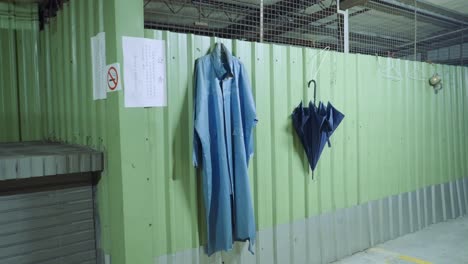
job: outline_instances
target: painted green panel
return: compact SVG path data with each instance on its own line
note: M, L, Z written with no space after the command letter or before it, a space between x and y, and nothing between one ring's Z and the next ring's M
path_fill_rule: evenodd
M192 247L192 239L185 239L185 234L192 234L192 229L191 222L194 216L190 207L196 205L191 203L190 190L195 188L194 181L190 181L190 174L191 168L187 166L179 166L176 164L191 164L191 157L189 149L191 141L189 141L191 132L188 126L189 120L193 118L192 109L188 109L190 97L188 93L189 89L188 76L193 74L193 69L188 62L188 56L186 47L189 40L187 35L168 33L166 40L167 53L167 66L168 80L167 85L172 88L168 90L168 103L171 107L172 111L167 111L168 125L166 130L168 137L168 149L167 154L169 158L169 164L174 164L168 168L169 172L168 190L169 194L169 222L168 227L173 235L170 246L174 251Z
M46 70L40 72L41 94L34 99L34 88L24 93L27 98L40 105L46 119L32 125L45 137L89 145L104 151L112 157L98 187L98 196L102 226L102 246L113 254L113 262L151 263L154 257L199 246L204 243L204 212L199 172L191 167L193 112L193 66L195 59L205 54L215 41L223 41L244 63L250 75L259 121L255 134L255 155L251 163L250 174L257 226L261 229L373 200L467 175L467 142L464 136L468 130L467 88L468 72L466 68L443 66L351 54L345 54L294 47L253 43L147 30L145 37L166 40L167 58L168 106L164 108L128 109L123 107L123 92L110 94L108 100L92 101L89 38L105 28L115 28L107 33L108 63L122 60L120 36L140 20L118 21L114 14L125 14L125 8L137 8L120 1L111 1L104 11L104 1L87 0L66 2L64 8L39 35L39 61L31 64L44 66ZM317 99L331 102L347 116L332 138L332 148L325 148L313 179L301 146L292 128L290 115L294 107L303 99L307 101L313 99L313 91L305 85L313 77L318 83ZM436 96L427 84L427 78L436 71L443 76L444 89ZM26 104L22 105L27 117L33 116ZM35 76L28 76L23 83L33 83ZM11 98L17 95L1 93L3 98ZM2 37L0 45L12 45ZM9 100L8 109L14 109L14 101ZM25 50L23 54L32 54L33 50ZM19 122L12 117L11 124Z
M114 150L109 154L108 147L112 141L112 146L118 146L118 127L110 134L106 127L108 122L115 124L115 116L107 115L107 100L93 101L92 96L90 37L103 30L103 0L98 1L90 0L83 1L71 1L64 4L63 8L56 17L51 19L44 29L38 33L38 65L40 65L40 93L43 117L42 124L43 138L86 145L102 151L107 155L112 155L116 158L111 162L105 162L105 168L97 187L97 195L101 236L98 244L99 250L112 254L114 263L123 263L124 248L124 239L121 178L115 172L120 170L119 156L120 152L116 155ZM111 177L110 171L114 172ZM109 168L110 163L114 165Z
M261 229L392 195L460 177L466 170L466 163L456 162L464 159L465 149L458 149L457 144L465 144L463 135L466 130L466 98L454 94L465 92L462 88L466 78L458 68L450 66L433 66L423 63L351 54L345 54L307 49L237 41L221 40L243 61L250 75L259 121L255 134L255 154L250 167L253 198L258 228ZM187 222L176 219L193 217L195 204L183 199L188 193L202 199L200 185L194 187L189 181L183 189L178 189L175 180L196 173L191 167L190 155L191 151L192 78L175 73L171 69L182 69L183 75L191 75L195 59L205 54L211 45L219 39L147 30L146 37L166 40L168 46L168 92L179 96L170 98L167 109L154 111L163 113L153 115L158 125L156 142L162 142L164 147L155 162L156 171L151 170L151 177L155 183L155 210L164 212L165 217L153 220L160 230L153 233L154 239L166 241L161 245L154 244L155 256L197 246L196 235L204 236L203 209L201 203L197 204L198 216L196 220ZM290 115L294 107L303 99L312 100L314 91L306 88L306 82L314 77L316 72L318 85L317 100L330 101L347 116L332 138L332 148L325 147L313 180L301 147L292 129ZM449 84L436 96L427 84L427 79L435 70L444 73L443 79ZM173 229L172 221L178 224L184 232L193 232L185 234ZM179 125L187 130L182 133L177 129ZM171 209L175 206L180 209L176 213Z
M41 99L39 86L38 57L38 37L37 28L33 28L31 29L25 29L17 30L17 42L18 52L17 56L18 60L18 84L20 99L21 128L22 140L27 141L34 140L38 140L43 137L41 109ZM35 22L36 27L39 26Z
M358 132L358 120L357 111L358 105L355 103L357 99L357 94L355 89L349 89L356 84L359 77L357 73L361 70L357 66L357 55L348 55L343 57L343 64L338 64L338 76L345 76L345 78L338 78L337 82L339 86L344 87L343 96L345 99L343 105L343 111L346 119L343 123L343 133L345 136L343 163L345 191L346 195L346 203L345 207L349 207L359 203L359 199L358 152L358 141L356 140Z
M307 185L308 172L307 164L304 161L304 153L302 149L300 141L298 137L289 137L288 168L289 172L287 176L290 182L289 191L289 217L293 219L300 219L306 217L305 188L303 187ZM288 98L288 109L294 109L303 98L303 91L305 88L305 76L302 70L303 60L303 51L301 48L293 47L288 49L288 59L291 63L287 70L288 82L287 86ZM288 117L287 133L291 134L295 133L292 124L291 117Z
M0 62L2 66L0 70L0 112L0 122L4 128L0 133L0 141L36 140L42 138L41 119L41 105L39 93L39 80L37 52L37 11L34 5L28 4L22 4L0 3L0 50L2 51L0 57Z
M234 43L235 49L238 51L236 55L243 63L246 69L248 75L250 79L253 73L253 66L255 63L255 59L253 55L254 50L250 42L245 41L241 41L235 40ZM252 191L252 197L256 196L256 191L257 187L255 184L255 179L256 175L253 166L249 166L249 170L248 170L250 177L249 181L250 187ZM249 163L254 162L256 156L254 155ZM255 130L253 137L256 138ZM254 203L254 212L256 208L256 206ZM253 95L255 99L255 93L253 92ZM254 151L256 147L254 142ZM252 92L253 88L252 86Z
M287 48L285 46L273 45L271 50L270 76L272 77L271 90L269 118L267 122L271 123L272 136L270 144L272 145L271 158L273 189L273 195L272 199L273 207L273 220L275 225L286 221L290 217L287 213L289 208L289 197L288 193L290 172L289 174L287 163L287 155L290 150L288 147L288 140L290 137L287 128L290 123L287 101L287 63L288 61L286 55ZM258 120L264 120L263 116L258 115Z
M320 213L320 190L318 182L317 177L313 178L307 159L302 147L297 150L298 154L301 159L303 163L303 170L308 172L304 175L306 183L305 185L306 216L311 215L316 215ZM319 63L320 65L319 50L305 49L304 48L303 53L304 59L303 57L304 83L304 87L310 79L316 78L317 74L316 74ZM304 88L303 93L304 102L308 102L313 99L313 89ZM317 176L316 172L314 176Z
M15 43L15 30L0 28L0 65L3 65L0 69L0 122L2 129L0 129L0 142L18 141L20 137L19 132L19 120L18 101L17 78L16 48Z
M331 167L333 183L334 206L335 209L348 207L346 184L346 175L345 166L332 166ZM347 83L345 79L341 78L335 78L331 88L331 97L335 98L332 103L338 109L345 109L345 92ZM339 77L343 69L340 65L343 65L345 57L344 54L336 53L331 66L331 73ZM346 128L343 126L333 134L333 137L330 142L333 146L337 145L342 146L346 144ZM330 150L332 157L332 164L337 162L344 163L345 159L345 148L328 148L324 151Z
M251 166L254 167L255 181L255 198L254 205L256 209L256 215L257 229L264 224L271 226L273 225L273 207L272 198L274 195L272 175L273 171L271 160L271 155L273 148L271 143L272 139L272 132L270 119L271 103L270 99L271 97L271 79L264 76L270 76L270 66L272 63L270 55L271 45L255 43L253 44L255 61L253 65L253 71L256 73L251 75L253 93L255 97L257 116L259 121L255 129L255 150L254 159Z

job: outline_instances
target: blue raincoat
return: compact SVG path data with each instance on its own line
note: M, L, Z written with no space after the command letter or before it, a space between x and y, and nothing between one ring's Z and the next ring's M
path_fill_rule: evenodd
M244 66L237 58L233 57L223 44L217 43L214 49L211 53L196 60L195 67L194 135L193 161L195 166L202 166L204 201L206 214L207 236L208 243L206 248L208 256L220 250L230 251L235 241L244 241L249 240L249 250L253 255L253 246L255 242L256 230L248 174L248 162L253 153L253 129L257 121L255 108L249 80Z

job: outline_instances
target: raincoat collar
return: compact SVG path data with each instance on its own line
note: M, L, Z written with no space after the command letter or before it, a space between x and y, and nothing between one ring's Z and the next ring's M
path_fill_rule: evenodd
M232 56L228 49L224 46L224 44L217 42L213 50L210 55L214 70L216 75L219 80L223 80L228 78L232 78L234 77L233 70L233 65Z

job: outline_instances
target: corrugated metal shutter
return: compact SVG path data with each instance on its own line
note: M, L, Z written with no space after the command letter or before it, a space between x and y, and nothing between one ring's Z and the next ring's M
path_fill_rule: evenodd
M92 186L82 186L71 188L31 193L0 196L0 263L5 264L71 264L76 263L87 264L96 263L96 259Z

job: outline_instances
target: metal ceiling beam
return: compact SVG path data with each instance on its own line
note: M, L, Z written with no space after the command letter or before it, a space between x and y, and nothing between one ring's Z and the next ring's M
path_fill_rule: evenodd
M328 47L332 50L336 50L338 45L334 44L328 43L311 40L302 39L285 37L281 36L275 36L274 40L276 44L277 43L285 44L290 45L295 45L322 49Z
M274 21L278 20L282 17L287 16L292 16L298 12L304 10L309 7L323 0L283 0L271 5L264 6L263 11L264 24L270 24ZM243 34L247 29L253 26L260 26L260 9L259 9L249 14L243 19L238 22L241 26L237 25L233 25L224 29L225 33L231 32L232 34L239 35Z
M203 7L213 8L218 11L231 10L237 9L246 12L258 11L259 9L258 4L238 4L225 2L221 1L211 0L207 1L199 0L192 0L191 2L192 6L197 7ZM166 0L152 0L150 1L164 2L168 0ZM179 1L170 0L169 2L173 4L178 2ZM187 4L186 1L182 0L182 4Z
M305 26L317 21L336 14L336 5L333 5L326 8L311 14L305 15L293 15L289 18L287 22L265 32L264 36L266 40L271 39L272 36L284 34L284 33L302 28Z
M323 1L324 0L284 0L276 3L272 5L268 5L264 7L264 15L266 20L275 20L282 16L285 16L289 14L295 14Z
M391 13L397 11L402 15L411 19L414 19L414 15L416 11L418 17L418 21L420 21L428 23L432 23L436 21L439 23L444 23L446 27L450 27L464 25L468 25L468 20L464 20L456 19L457 14L453 13L453 16L444 15L418 7L415 7L411 5L405 4L395 0L371 0L370 2L375 10L387 13ZM431 6L431 10L435 10L435 6ZM446 15L448 11L444 10L444 12ZM418 6L421 4L418 2Z
M432 60L429 62L440 64L456 65L463 66L468 66L468 58L457 58L455 59L448 59Z
M437 44L438 43L445 43L454 40L459 40L461 34L467 34L468 32L468 27L460 29L449 32L441 32L440 34L420 40L418 40L416 44L416 48L418 48L426 46L433 46ZM406 44L395 47L394 52L397 52L403 50L411 49L415 42L411 42ZM460 40L459 42L453 44L453 45L460 44Z
M450 18L461 21L468 22L468 15L464 15L460 13L454 12L448 9L443 7L442 5L440 6L430 3L417 0L417 1L416 5L418 9L422 9L428 12L438 14L446 18ZM461 1L465 1L467 0L463 0Z
M382 46L388 49L392 49L395 45L403 45L409 42L410 40L395 39L393 38L374 35L365 34L361 32L354 32L350 31L349 36L350 42L356 42L357 39L361 43L365 44ZM299 33L304 34L316 34L320 35L326 29L326 35L337 36L337 29L327 28L319 28L315 26L309 26L302 29L304 30Z
M363 8L365 9L359 10L349 14L349 18L365 13L370 11L372 9L367 8ZM338 22L338 19L334 19L334 20L329 21L320 25L322 27L333 24Z

